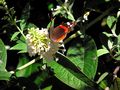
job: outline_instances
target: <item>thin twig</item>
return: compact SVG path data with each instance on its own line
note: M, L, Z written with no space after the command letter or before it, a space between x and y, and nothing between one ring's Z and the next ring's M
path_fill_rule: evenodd
M86 25L88 26L83 26L85 30L86 30L96 23L104 17L109 14L109 12L113 10L114 8L115 7L111 7L105 11L104 12L103 14L99 16L94 20L92 21L88 24ZM70 36L70 38L67 38L65 41L66 44L68 42L79 35L75 34L79 32L78 30L76 33Z
M95 20L92 21L86 26L85 27L86 30L96 23L104 17L109 14L109 12L113 10L114 8L115 7L111 7L109 8L105 11L104 11L102 15L98 16Z

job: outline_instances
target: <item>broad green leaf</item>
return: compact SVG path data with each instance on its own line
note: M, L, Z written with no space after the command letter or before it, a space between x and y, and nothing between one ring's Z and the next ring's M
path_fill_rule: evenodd
M113 24L116 20L117 19L113 16L108 16L107 19L107 24L109 28L112 28L113 26Z
M99 57L105 54L109 53L110 52L106 49L101 49L97 50L97 56Z
M92 87L96 86L96 83L89 79L85 74L80 71L78 67L73 64L70 60L63 55L59 53L57 53L56 56L60 58L59 59L58 64L56 61L52 61L48 62L48 65L52 68L54 72L56 77L64 83L71 87L77 89L84 90L86 90L84 89L89 87L89 90L91 86ZM84 88L83 86L84 84Z
M69 68L65 68L61 65L59 64L55 61L51 61L50 63L49 61L49 66L53 69L56 77L61 81L71 87L76 89L85 90L82 88L86 88L84 87L80 87L84 85L84 86L88 86L83 82L80 81L82 80L79 80L73 73L75 72L71 72L70 73ZM83 76L81 75L77 77L82 77L80 78L85 80ZM76 73L75 73L76 75L78 74Z
M14 40L20 32L16 32L12 35L11 40Z
M89 79L93 80L96 73L98 62L97 55L97 51L95 43L93 39L88 36L85 36L84 40L79 41L81 40L78 41L81 43L76 43L76 41L73 41L71 44L74 46L70 46L70 48L68 50L67 55L71 62L75 64L88 78L89 76ZM85 87L85 84L82 84L81 87ZM82 83L82 80L81 82L78 83ZM73 44L74 42L74 45ZM84 79L83 81L84 82Z
M0 38L0 69L1 71L5 71L6 69L5 70L6 66L7 54L7 52L4 44L2 40Z
M98 63L97 52L96 46L94 41L91 37L87 36L85 36L84 40L80 40L82 41L79 40L79 41L80 43L72 42L72 43L73 47L72 45L68 50L67 55L68 57L71 61L72 62L78 67L80 68L83 73L85 73L85 75L91 79L94 79L94 77L96 73ZM73 44L74 43L74 46Z
M20 42L15 45L16 46L11 47L11 50L20 50L19 53L23 52L23 53L27 52L27 47L26 43L22 42Z
M12 74L6 71L1 71L0 69L0 80L9 80L11 75Z

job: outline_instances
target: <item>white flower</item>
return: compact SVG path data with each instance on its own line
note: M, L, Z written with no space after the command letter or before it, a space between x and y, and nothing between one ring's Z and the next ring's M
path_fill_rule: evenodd
M28 30L28 34L26 36L26 41L27 43L29 56L32 56L30 57L37 55L41 56L39 57L47 60L53 60L54 55L59 49L59 43L54 42L50 40L49 36L48 29L43 29L39 30L39 28L31 28Z
M41 59L42 58L42 54L43 56L44 52L47 52L49 50L50 46L50 39L49 38L47 29L38 30L40 29L38 28L33 28L35 27L32 28L28 30L28 34L26 36L28 48L28 52L31 57L36 55L36 54L40 55Z

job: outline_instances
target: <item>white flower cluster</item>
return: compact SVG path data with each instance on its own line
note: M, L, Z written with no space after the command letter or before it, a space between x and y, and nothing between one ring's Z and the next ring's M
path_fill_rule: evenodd
M43 56L44 52L47 52L50 48L50 41L48 35L47 29L38 30L40 29L38 28L32 28L28 30L28 34L26 36L28 48L28 52L31 57L36 55L36 54L40 55L41 59L42 58L42 54Z
M53 59L54 55L59 49L59 43L54 42L50 40L49 36L48 29L43 29L39 30L39 28L32 28L28 30L28 34L26 36L26 41L27 43L29 56L32 56L30 57L37 55L41 56L39 57L41 58L49 60Z

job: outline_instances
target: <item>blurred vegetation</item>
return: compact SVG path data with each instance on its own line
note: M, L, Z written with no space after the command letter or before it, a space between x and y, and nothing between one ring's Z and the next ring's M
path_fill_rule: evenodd
M120 0L16 0L0 0L0 90L60 90L120 90ZM64 23L65 23L70 22L75 25L71 28L72 30L68 33L66 37L62 43L63 48L59 47L60 50L55 53L53 60L46 60L43 58L41 58L37 55L30 57L28 53L28 48L26 40L26 36L28 33L30 28L44 28L49 29L49 33L50 35L50 30Z

